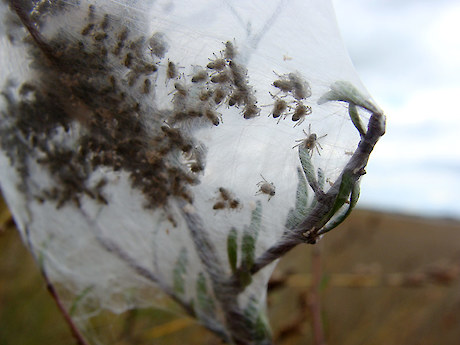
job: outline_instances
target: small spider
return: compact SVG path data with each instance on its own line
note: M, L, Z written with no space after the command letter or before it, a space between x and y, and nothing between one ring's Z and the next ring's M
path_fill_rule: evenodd
M188 89L185 83L177 82L174 83L174 89L167 95L173 94L174 92L174 96L177 98L182 99L180 98L184 99L187 97L188 93Z
M289 92L293 90L293 86L291 81L287 79L277 79L279 80L275 80L272 85L277 88L281 91L285 93Z
M123 65L124 63L125 67L130 68L132 65L133 59L133 55L131 53L127 53L123 62Z
M239 88L244 88L244 87L247 82L246 80L247 76L247 72L246 68L241 65L238 64L233 61L229 61L229 65L232 75L235 86Z
M269 195L268 202L275 194L275 186L272 181L269 183L261 174L261 176L263 180L257 183L257 185L259 188L255 195L264 194L265 194Z
M169 60L168 59L168 63L166 73L167 80L174 79L178 78L179 76L178 66L173 62Z
M226 201L231 199L232 197L230 191L223 187L220 187L219 190L220 195L222 199Z
M203 163L198 161L194 162L189 164L190 168L190 169L193 173L197 173L203 171L204 171L205 167Z
M221 71L226 67L227 63L227 61L223 58L222 57L220 58L215 57L215 59L210 61L207 65L206 67L209 69L211 69L217 71Z
M165 39L165 35L161 32L157 32L152 35L148 41L149 46L151 54L156 56L161 59L164 58L165 55L168 49L168 45Z
M288 103L284 100L278 97L275 100L271 114L274 117L272 118L277 118L281 116L288 108Z
M283 98L285 97L279 97L269 92L270 96L274 99L274 103L272 104L262 105L262 107L269 107L267 106L273 107L271 111L268 115L268 117L273 116L273 118L278 118L278 124L281 119L282 115L287 116L286 111L291 108L289 105L290 102L288 102Z
M81 35L86 36L94 29L95 24L91 23L89 24L82 29L81 34Z
M292 86L292 90L293 96L296 100L304 99L310 97L311 95L311 91L310 86L306 80L304 80L298 72L294 73L289 73L288 76Z
M219 73L212 76L210 80L211 80L212 83L218 83L223 84L228 82L231 80L231 76L229 72L225 71L223 71Z
M249 119L259 116L261 109L254 103L248 103L250 104L246 104L245 109L244 107L243 114L245 119Z
M213 209L215 210L219 210L227 208L230 209L236 209L240 206L240 202L239 200L234 198L232 193L227 189L221 186L218 190L220 199L213 205Z
M300 143L296 145L293 148L300 146L301 146L306 149L310 153L310 157L312 157L315 147L319 155L321 155L319 149L323 149L321 145L319 144L318 140L319 140L327 136L327 134L317 137L316 133L311 133L311 125L310 123L308 133L303 130L304 134L308 137L305 139L295 140Z
M146 78L143 83L142 86L142 91L140 91L144 94L148 94L150 93L152 88L151 89L152 84L150 79Z
M301 102L297 102L297 105L292 116L292 121L297 121L297 123L293 126L295 127L299 125L304 122L306 116L310 115L312 112L312 110L310 106L306 106Z
M294 87L293 83L292 82L287 75L281 75L273 71L278 78L279 76L279 79L275 80L272 85L277 88L282 92L286 94L287 93L292 91Z
M213 95L213 91L208 89L203 89L199 95L199 99L204 102L209 100L212 96Z
M213 209L216 210L220 210L225 208L226 206L226 202L224 201L218 201L213 205Z
M100 25L102 30L107 30L108 26L109 28L110 22L110 17L107 13L103 15L105 16L104 17L99 25Z
M214 124L212 125L218 126L222 120L221 114L211 109L206 109L205 114L208 120L212 122Z
M282 92L286 94L291 93L292 96L298 101L305 99L311 96L311 91L309 83L305 80L303 78L298 72L286 74L284 75L280 75L275 72L279 79L275 80L272 85L277 88Z
M234 90L228 99L228 105L231 106L238 106L242 105L247 97L247 92L239 90Z
M195 74L192 77L191 81L194 83L198 83L206 81L208 77L208 74L206 70L202 69L198 70L197 70Z
M226 60L231 60L236 56L237 52L237 51L234 44L230 41L227 41L225 44L224 56Z
M127 27L124 27L118 34L117 36L118 42L123 44L128 37L129 33L129 32Z
M214 91L214 96L213 98L216 105L219 105L227 96L227 90L222 87L217 87Z
M232 199L230 200L229 201L229 206L231 209L235 209L239 207L240 203L241 202L237 199Z

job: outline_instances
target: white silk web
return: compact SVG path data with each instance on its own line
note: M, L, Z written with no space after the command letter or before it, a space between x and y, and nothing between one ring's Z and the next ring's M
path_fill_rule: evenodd
M2 77L2 92L0 176L2 190L23 236L46 275L57 288L70 313L80 325L106 309L118 314L131 308L169 306L164 297L169 296L185 310L228 341L236 331L227 315L236 309L253 328L264 320L266 287L275 263L253 273L254 261L302 223L317 204L319 194L344 186L342 173L363 138L371 115L379 112L363 88L342 44L330 1L159 1L150 3L123 1L40 1L18 8L14 14L3 8L4 18L18 14L29 33L11 24L1 37L2 61L6 67ZM333 213L347 211L355 201L351 188ZM238 283L225 285L233 279Z

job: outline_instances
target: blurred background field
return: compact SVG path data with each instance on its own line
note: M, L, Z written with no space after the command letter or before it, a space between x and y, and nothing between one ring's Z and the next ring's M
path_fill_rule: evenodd
M359 209L337 230L327 235L317 247L307 245L296 248L281 260L271 280L268 297L270 321L273 327L276 344L312 344L312 322L311 306L317 293L321 304L321 313L326 341L328 345L391 344L421 345L438 344L459 344L460 335L460 222L447 219L424 218ZM34 261L22 242L7 209L2 201L0 216L0 345L75 344L70 332L49 293ZM222 344L213 335L188 318L160 310L137 310L118 316L106 314L94 319L89 331L108 344L191 344ZM318 248L321 270L319 290L312 291L312 248Z

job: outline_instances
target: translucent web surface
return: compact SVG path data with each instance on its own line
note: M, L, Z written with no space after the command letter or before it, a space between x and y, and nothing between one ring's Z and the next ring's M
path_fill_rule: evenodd
M14 12L3 7L3 14L12 21L1 37L2 62L6 68L2 76L0 182L23 237L49 279L58 286L73 317L82 322L104 310L119 313L131 308L161 305L165 294L172 298L190 314L228 341L236 331L228 315L239 314L252 330L258 327L268 333L264 317L266 285L274 265L253 269L255 260L292 230L296 229L315 207L319 195L333 188L346 188L342 173L364 135L371 114L379 111L367 97L345 51L338 32L331 4L327 1L156 1L148 5L135 1L39 1L13 6ZM332 214L355 202L350 188L345 194ZM17 13L28 30L27 34L13 18Z

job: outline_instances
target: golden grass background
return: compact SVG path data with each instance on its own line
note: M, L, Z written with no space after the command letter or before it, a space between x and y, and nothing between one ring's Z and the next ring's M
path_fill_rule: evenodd
M311 305L316 292L320 298L321 315L326 343L330 345L359 345L402 344L409 345L460 344L460 221L424 218L357 209L343 225L325 236L318 246L321 262L321 281L319 290L312 292L312 246L307 245L296 248L281 260L271 280L268 297L269 315L277 345L313 344ZM1 200L0 207L0 345L64 345L76 343L49 293L34 261L22 242L5 204ZM218 345L221 341L189 318L159 310L137 310L118 316L104 314L93 320L88 331L106 344L126 345L159 344Z

